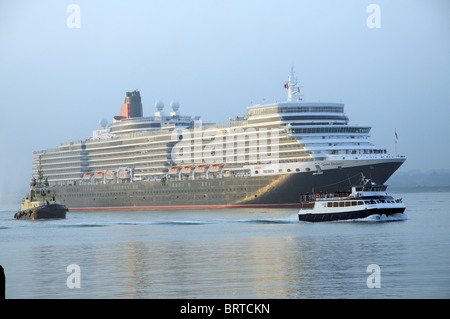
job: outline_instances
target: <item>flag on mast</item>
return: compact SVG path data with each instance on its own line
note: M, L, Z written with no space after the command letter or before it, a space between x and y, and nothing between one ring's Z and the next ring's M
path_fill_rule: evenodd
M395 130L395 145L394 143L395 156L398 156L397 151L398 135L396 129Z

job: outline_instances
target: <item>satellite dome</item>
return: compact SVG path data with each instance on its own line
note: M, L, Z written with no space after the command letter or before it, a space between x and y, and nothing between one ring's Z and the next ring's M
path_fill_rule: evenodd
M160 101L156 101L155 105L157 110L160 111L162 111L164 107L164 102L159 100Z
M99 121L99 123L103 129L104 128L107 126L108 122L106 118L101 118Z
M180 106L179 102L175 100L171 102L170 106L174 112L178 111L178 110Z

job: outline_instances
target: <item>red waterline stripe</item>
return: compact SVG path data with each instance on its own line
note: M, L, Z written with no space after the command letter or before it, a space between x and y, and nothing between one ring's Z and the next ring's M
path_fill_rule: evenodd
M301 207L301 204L294 203L292 204L265 204L243 205L212 205L190 206L136 206L128 207L130 206L124 207L99 207L77 208L70 208L69 206L69 211L76 211L99 210L153 210L176 209L206 209L229 208L280 208Z

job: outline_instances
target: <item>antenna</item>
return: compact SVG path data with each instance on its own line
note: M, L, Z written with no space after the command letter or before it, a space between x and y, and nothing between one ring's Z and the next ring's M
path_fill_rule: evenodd
M41 181L42 181L43 177L43 174L41 164L41 155L39 155L38 160L39 158L38 167L38 180Z
M300 93L300 86L297 86L298 82L294 72L294 67L292 64L290 74L288 78L288 82L283 86L288 90L288 101L290 102L294 101L293 100L294 95L296 101L301 101L302 99Z

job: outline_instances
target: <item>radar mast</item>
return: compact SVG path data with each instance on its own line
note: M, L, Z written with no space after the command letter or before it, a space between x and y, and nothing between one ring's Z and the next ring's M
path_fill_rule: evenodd
M300 87L296 85L298 84L297 79L295 76L294 70L294 66L292 64L290 74L288 78L288 82L283 86L288 90L288 100L289 102L296 101L301 101L300 88Z

